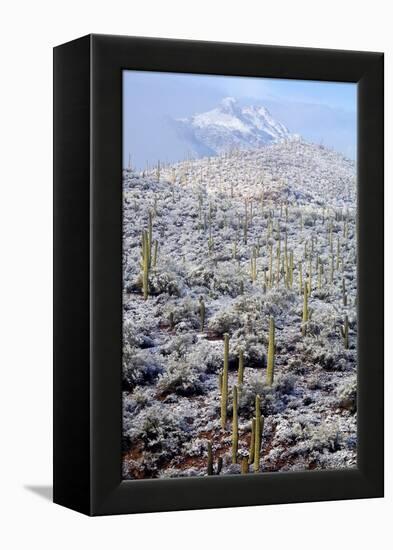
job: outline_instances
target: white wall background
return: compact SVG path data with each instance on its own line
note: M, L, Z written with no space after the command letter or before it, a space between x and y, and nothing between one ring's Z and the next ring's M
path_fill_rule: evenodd
M392 507L392 438L387 430L387 478L385 499L236 509L97 518L91 519L54 505L28 487L41 487L41 493L47 494L51 479L51 461L52 253L52 46L91 32L301 46L385 51L386 97L392 94L392 20L388 1L331 0L323 2L300 0L265 1L145 0L138 2L116 0L16 1L2 4L0 24L1 57L0 112L1 159L0 164L0 278L0 369L0 546L6 549L36 548L77 549L89 546L94 549L123 547L173 549L242 548L309 549L388 548L391 537ZM392 218L391 163L388 157L386 174L387 242L387 268L393 268L389 244L392 238ZM391 430L392 375L387 354L387 427ZM392 109L387 105L387 153L392 145ZM392 304L392 291L387 287L387 312ZM391 316L387 315L387 339L392 331Z

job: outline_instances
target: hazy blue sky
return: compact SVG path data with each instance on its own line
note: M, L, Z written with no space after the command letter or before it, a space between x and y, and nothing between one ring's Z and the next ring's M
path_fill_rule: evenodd
M178 135L172 123L173 119L185 117L214 108L225 96L234 96L241 104L260 104L265 106L275 118L287 126L290 131L302 135L306 140L324 144L341 152L352 159L356 157L356 101L357 89L356 84L327 82L202 75L132 71L123 71L123 145L124 165L127 165L130 152L133 165L140 169L149 164L156 163L158 159L171 162L183 159L187 154L188 145Z

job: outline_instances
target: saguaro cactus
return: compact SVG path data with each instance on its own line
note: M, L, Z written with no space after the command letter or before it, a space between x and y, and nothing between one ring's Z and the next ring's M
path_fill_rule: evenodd
M321 289L322 287L322 265L323 264L319 263L318 268L318 289Z
M343 305L346 306L347 306L347 296L346 289L345 278L343 278L342 281L342 287L343 301Z
M149 258L149 268L151 263L152 241L153 243L152 234L153 229L152 218L152 212L153 211L149 210L148 223L148 238Z
M205 318L205 305L202 295L199 299L199 306L200 322L201 332L205 331L204 330Z
M223 377L222 373L219 373L218 378L218 386L220 394L221 396L222 386Z
M251 281L254 282L256 281L257 275L257 262L256 255L257 257L256 251L256 247L253 247L253 250L252 255L250 261L250 269Z
M207 464L207 475L214 475L213 462L213 455L211 442L208 442L208 446L207 453L208 451Z
M154 242L153 260L153 267L156 268L157 264L158 246L158 242L156 239Z
M340 327L340 331L344 341L344 345L345 349L349 349L349 332L348 317L346 314L344 320L344 325Z
M305 283L304 288L303 311L302 318L302 335L305 336L306 332L306 323L307 323L309 319L308 298L308 293L307 286Z
M261 442L263 430L264 418L261 414L260 409L260 396L256 394L255 403L255 437L254 460L254 471L258 472L260 468L260 458Z
M242 474L246 474L249 473L249 468L248 461L247 457L243 457L241 461L241 472Z
M248 230L248 208L247 199L245 202L245 212L243 228L243 234L244 244L247 244Z
M244 378L244 354L243 349L240 349L239 352L238 374L238 383L239 385L243 384Z
M229 357L229 336L226 332L224 335L224 362L222 379L221 402L221 426L224 430L226 426L227 414L228 386L228 379Z
M157 168L157 172L156 170L157 176L157 181L160 181L160 177L161 171L160 162L158 159Z
M299 272L299 294L301 295L303 291L303 286L302 267L302 263L303 262L299 261L299 268L298 266Z
M147 300L148 296L148 280L150 264L149 257L149 240L148 231L144 230L142 234L142 251L141 256L142 278L142 288L144 299Z
M276 277L277 285L279 284L280 280L281 254L281 240L279 239L277 243L276 254Z
M267 368L266 377L268 385L272 385L274 376L274 367L275 345L275 323L273 318L271 316L269 323L269 338L268 347Z
M252 419L251 428L250 446L249 453L249 459L247 463L252 464L254 460L255 442L255 422L256 424L255 418Z
M238 391L237 386L233 386L233 406L232 429L232 462L233 464L237 463L238 443Z
M292 249L290 252L289 266L288 283L289 288L291 288L292 290L293 284L293 277L294 261L294 257Z
M271 289L273 285L274 274L273 276L273 245L270 245L270 251L269 270L269 285Z
M331 257L331 262L330 279L330 283L332 284L334 280L334 255L332 252Z

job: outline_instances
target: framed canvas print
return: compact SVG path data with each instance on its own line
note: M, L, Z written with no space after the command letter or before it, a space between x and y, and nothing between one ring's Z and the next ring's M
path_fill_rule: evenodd
M383 496L383 54L375 53L90 35L54 48L54 502L87 514L96 515L374 497Z

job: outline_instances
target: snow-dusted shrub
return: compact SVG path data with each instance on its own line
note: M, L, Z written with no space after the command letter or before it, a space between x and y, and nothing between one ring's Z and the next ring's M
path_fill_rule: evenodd
M266 364L266 347L261 341L264 335L261 331L257 333L251 333L244 329L240 328L234 332L231 339L230 354L236 357L238 357L240 349L243 349L244 355L245 367L264 367ZM256 325L254 329L257 329Z
M220 262L217 266L213 273L213 277L210 282L210 288L221 295L228 295L234 297L238 296L241 288L241 284L245 285L246 279L238 267L231 262Z
M123 430L125 438L125 445L130 446L137 443L142 445L144 449L153 453L157 454L157 460L162 460L168 457L171 457L178 452L183 442L189 437L186 422L176 416L168 410L164 409L161 402L144 409L136 416L129 414L125 412L123 418Z
M290 310L291 306L295 301L295 291L288 290L284 288L274 288L267 292L267 293L263 303L263 314L269 317L278 317L284 310L286 314Z
M350 368L353 364L355 358L352 352L344 349L341 341L338 341L330 343L326 338L322 340L321 338L306 338L305 340L298 343L296 347L296 351L304 359L305 363L309 363L314 365L318 365L328 371L344 371Z
M172 316L174 327L180 323L185 323L185 325L191 329L199 328L200 324L199 315L199 302L188 297L177 302L172 302L166 303L163 307L159 309L158 314L168 321Z
M152 383L163 370L162 362L157 354L150 353L146 350L142 351L132 347L127 344L123 346L123 384L126 389L131 389L138 385L142 385Z
M208 326L209 330L219 335L223 335L225 332L230 334L240 327L241 323L241 319L239 314L233 309L225 306L221 309L210 318L208 322Z
M356 377L351 377L351 379L342 383L338 388L336 393L338 401L338 405L340 408L348 410L353 413L356 412L357 406L357 382Z
M193 368L202 370L207 373L217 373L222 368L223 362L223 345L220 343L218 347L217 344L211 343L205 340L200 340L199 342L192 346L186 357L187 363Z
M323 383L321 377L322 376L314 375L308 379L308 388L311 390L318 390L323 388Z
M166 293L172 296L182 296L184 292L184 287L183 283L179 274L169 269L165 269L164 267L158 267L157 269L150 271L149 276L149 293L154 294L152 295Z
M131 347L148 348L154 345L153 341L149 335L152 325L149 321L145 321L145 325L140 324L142 323L137 323L133 320L126 319L123 323L123 344Z
M202 264L190 270L186 279L187 284L191 287L210 287L210 282L213 277L214 269L213 265L206 264Z
M205 389L203 383L203 377L201 371L194 369L189 365L182 361L174 361L170 360L164 373L160 377L157 384L157 389L160 396L165 396L172 393L183 396L198 395L204 393Z
M147 393L143 389L139 387L135 387L132 393L128 393L124 392L122 401L123 405L123 411L132 414L134 414L140 410L149 403L149 397Z
M331 452L334 452L341 448L343 442L343 438L340 432L339 426L334 423L328 423L324 422L316 426L311 426L306 429L306 444L309 450L323 450L325 449Z
M265 380L266 372L264 368L261 372L251 378L246 376L245 381L240 390L239 408L242 413L252 415L255 408L255 396L260 394L261 400L261 408L262 414L275 414L283 411L288 402L287 395L293 391L295 383L295 377L291 375L281 374L276 375L272 386L268 385Z
M180 358L185 356L193 345L197 342L197 337L195 334L188 333L184 334L181 334L171 337L167 343L162 347L161 352L165 355L172 355L172 354L176 357Z

